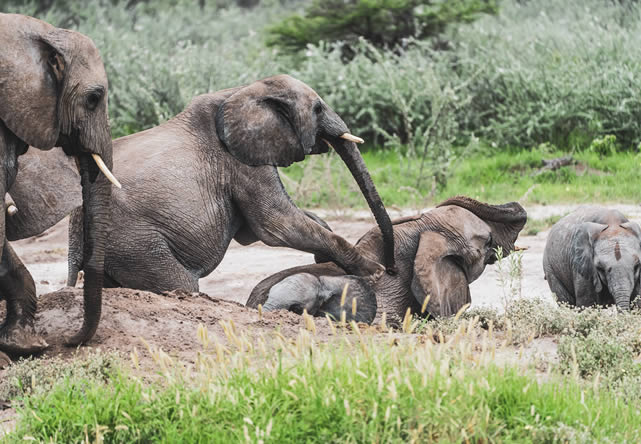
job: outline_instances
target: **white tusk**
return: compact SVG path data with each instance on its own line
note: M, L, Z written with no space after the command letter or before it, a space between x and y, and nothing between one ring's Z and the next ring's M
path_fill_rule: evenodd
M18 213L18 209L15 203L15 202L9 193L5 193L5 205L6 211L9 216L13 216Z
M364 140L359 137L353 135L349 133L345 133L340 136L340 137L346 140L356 143L360 144L364 143Z
M119 182L111 172L106 165L102 159L98 154L92 154L92 158L93 157L97 165L102 172L107 178L110 182L118 188L123 188Z
M322 140L332 149L334 149L334 148L331 144L330 142L323 138Z

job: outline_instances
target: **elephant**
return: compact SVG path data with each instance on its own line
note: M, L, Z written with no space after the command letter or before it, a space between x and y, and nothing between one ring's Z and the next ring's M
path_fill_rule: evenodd
M355 143L362 140L350 134L347 126L333 110L306 84L287 75L277 75L247 85L198 96L179 115L157 127L113 141L115 170L124 187L112 192L113 228L108 238L105 256L105 287L125 287L160 292L176 289L198 291L198 279L211 273L221 261L232 239L244 244L260 240L271 246L285 246L313 253L318 257L333 260L355 275L380 275L395 272L392 224ZM353 175L372 211L384 238L383 266L377 261L363 257L349 242L322 226L321 222L298 208L285 191L276 168L304 159L306 155L328 152L331 146L339 154ZM69 232L69 268L68 285L75 285L79 270L86 268L83 241L83 214L76 210L71 213ZM64 208L50 208L57 218L64 214Z
M515 202L499 205L489 205L464 196L455 196L441 203L435 208L417 216L401 218L393 221L396 244L395 254L398 272L395 276L385 275L376 281L368 277L350 276L347 271L331 262L294 267L275 274L263 280L252 291L245 305L256 308L260 305L265 309L289 309L303 307L312 315L330 315L338 318L343 310L350 314L352 298L357 297L357 313L363 318L373 318L371 304L375 303L377 316L385 312L391 324L400 324L408 308L413 314L440 317L456 314L464 305L471 302L469 285L481 275L486 265L496 262L496 248L501 246L505 256L515 249L514 244L527 219L527 214L521 205ZM383 255L381 231L374 227L357 241L356 248L365 256L377 261ZM346 309L336 302L336 296L344 287L347 283ZM324 282L331 278L336 279L329 285ZM361 313L360 302L365 302Z
M639 225L630 221L619 211L598 206L584 206L562 218L551 228L546 244L543 257L544 274L551 291L555 294L557 301L580 307L595 305L608 305L615 304L620 310L629 310L632 301L639 294L640 286L641 231Z
M90 341L100 321L105 243L111 223L111 182L120 185L110 171L112 164L112 146L107 109L108 81L98 50L89 38L77 32L61 29L31 17L13 14L0 14L0 190L4 195L15 181L20 157L31 146L44 151L61 146L66 155L75 157L81 178L84 231L85 278L83 323L79 332L67 340L68 345L78 345ZM0 231L4 236L1 249L0 297L6 300L6 319L0 328L0 350L12 354L26 354L42 351L48 344L35 330L34 319L37 306L35 286L32 278L8 242L5 212L0 216ZM35 195L26 195L25 210L19 224L29 231L42 221L36 220L42 215L27 210L28 203L37 201ZM55 171L45 171L46 176L55 182ZM26 182L24 190L39 191Z

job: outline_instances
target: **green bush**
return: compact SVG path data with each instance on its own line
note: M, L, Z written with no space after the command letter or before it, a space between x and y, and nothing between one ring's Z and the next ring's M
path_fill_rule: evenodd
M269 45L276 45L292 51L297 51L320 42L343 42L342 50L351 58L354 54L352 46L362 37L377 48L386 49L394 49L407 43L407 39L425 39L441 35L449 24L466 23L474 20L482 13L495 13L497 9L496 0L453 0L447 1L419 0L316 0L306 9L304 17L300 15L290 16L280 23L270 28Z

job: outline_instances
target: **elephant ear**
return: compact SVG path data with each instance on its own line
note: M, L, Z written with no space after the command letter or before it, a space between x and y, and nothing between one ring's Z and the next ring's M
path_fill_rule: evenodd
M634 222L629 221L621 224L619 225L623 228L634 233L641 242L641 229L638 224Z
M2 44L0 51L0 118L11 131L19 138L30 145L45 150L52 148L58 139L59 131L59 123L57 115L58 93L63 80L66 64L56 37L58 30L50 25L33 18L9 14L0 14L0 40Z
M571 240L571 250L572 264L574 271L574 284L575 294L591 293L591 288L599 294L602 290L602 284L599 278L594 262L594 242L598 235L608 227L608 225L591 222L582 222L576 229Z
M82 205L82 193L79 176L73 158L66 156L62 150L54 150L46 152L31 148L24 155L19 157L19 166L17 176L9 192L18 210L16 214L6 217L6 232L8 240L13 241L37 235L54 225L76 208Z
M527 214L524 208L518 203L514 202L498 205L493 205L477 201L468 197L462 196L457 196L440 203L437 207L449 205L453 205L461 207L471 212L482 220L490 227L492 235L492 248L496 248L500 246L506 254L514 250L514 245L519 234L523 228L527 220ZM489 263L493 263L496 259L494 256Z
M470 292L466 274L463 268L463 259L453 251L447 239L439 232L425 231L421 235L414 262L413 275L411 285L411 290L418 303L422 306L426 297L430 298L426 307L427 312L433 316L450 316L455 314L466 304L471 302Z
M288 166L294 162L303 160L306 154L310 153L315 143L316 124L311 106L306 106L299 97L305 97L314 92L302 83L288 76L277 76L256 82L239 90L223 102L216 113L215 122L218 136L229 152L240 161L248 165L255 166L263 165Z

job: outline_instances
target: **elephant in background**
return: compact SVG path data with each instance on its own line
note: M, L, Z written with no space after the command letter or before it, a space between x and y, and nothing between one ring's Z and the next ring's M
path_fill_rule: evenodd
M393 222L396 245L395 254L398 271L396 276L385 275L378 280L362 277L349 276L347 271L332 263L315 264L291 268L272 275L259 283L252 291L246 305L255 308L260 304L266 309L307 309L310 314L340 316L341 307L336 301L345 284L348 283L346 313L351 313L351 298L357 298L357 310L361 318L373 318L371 305L375 304L374 313L386 313L392 324L400 323L409 307L414 314L421 314L424 299L429 296L425 311L432 316L451 316L471 301L469 285L481 275L486 265L496 262L495 248L500 247L508 254L514 249L514 244L527 219L526 211L516 202L499 205L490 205L459 195L443 202L434 209L418 216L398 219ZM357 242L356 247L364 256L376 260L382 257L383 245L380 231L374 227ZM365 303L361 312L361 302Z
M103 274L104 248L111 222L111 180L117 183L109 170L112 165L112 147L107 110L108 83L103 64L98 51L89 38L77 32L56 28L40 20L16 14L0 14L0 185L0 194L4 195L14 183L18 171L19 157L26 153L29 145L45 151L59 145L65 154L76 157L82 185L82 209L84 216L84 255L87 259L84 295L84 320L80 331L67 342L72 345L88 342L94 334L100 321ZM35 331L36 296L35 285L32 278L8 242L10 231L3 211L0 217L0 231L4 237L0 243L1 256L0 297L6 300L7 317L0 329L0 350L10 353L25 354L42 350L48 345ZM39 231L41 221L39 211L29 211L29 204L39 205L36 185L25 184L22 216L16 223L18 232L10 235L21 236L20 231ZM65 174L64 170L44 171L40 182L49 187L56 187L55 173Z
M160 126L114 141L114 167L124 186L112 194L113 229L108 239L105 260L105 286L119 286L159 292L175 289L198 291L198 279L211 273L221 261L232 238L244 245L259 240L271 246L285 246L312 253L327 260L334 261L355 275L382 275L384 269L377 260L364 257L347 241L323 227L319 220L297 208L285 191L276 168L304 159L306 155L324 153L333 146L352 173L372 211L383 235L384 253L380 259L390 273L394 272L394 241L392 224L354 142L361 140L351 135L345 123L311 88L290 76L278 75L243 86L196 97L182 113ZM78 271L86 267L83 242L83 215L75 210L70 220L69 243L69 285L75 285Z
M628 310L633 300L639 293L640 288L641 232L639 225L630 221L619 211L596 206L580 207L557 222L550 231L544 252L543 263L545 277L551 290L556 296L558 301L581 307L593 305L607 305L614 304L622 310Z

